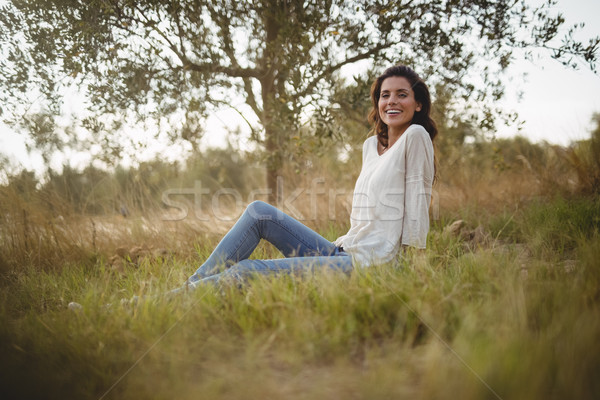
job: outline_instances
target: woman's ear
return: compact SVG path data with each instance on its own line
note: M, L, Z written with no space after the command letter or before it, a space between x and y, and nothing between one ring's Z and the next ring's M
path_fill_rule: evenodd
M422 108L422 107L421 103L417 102L417 105L415 110L416 112L420 112Z

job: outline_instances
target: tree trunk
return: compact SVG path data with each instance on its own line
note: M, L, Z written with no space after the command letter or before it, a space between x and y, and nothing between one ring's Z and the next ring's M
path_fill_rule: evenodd
M282 195L277 189L277 178L280 174L280 170L282 165L282 150L280 144L279 131L273 122L274 119L277 115L277 107L275 106L277 101L277 79L280 66L277 57L277 40L281 26L281 22L277 20L276 14L269 13L265 20L266 39L263 66L265 73L260 81L261 83L261 92L263 106L261 122L265 130L265 149L267 153L266 166L266 180L268 191L268 202L274 205L281 205ZM276 1L271 1L270 8L279 8L283 6Z
M266 130L267 139L266 146L267 155L266 176L266 180L268 191L268 202L273 205L278 206L282 205L282 191L278 187L278 177L281 176L282 158L281 149L277 144L277 132Z

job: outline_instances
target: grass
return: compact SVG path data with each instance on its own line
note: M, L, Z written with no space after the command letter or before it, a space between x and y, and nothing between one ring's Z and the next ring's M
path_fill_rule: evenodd
M194 269L190 258L175 254L141 259L136 268L129 264L124 273L115 272L102 255L80 262L70 260L56 268L21 267L4 269L0 283L0 390L4 398L180 398L231 399L250 398L323 399L457 398L466 399L598 398L600 394L600 273L600 200L594 197L571 199L557 197L549 201L533 201L519 209L488 214L476 208L463 210L467 231L481 224L491 240L474 244L467 235L452 236L442 229L451 218L446 216L433 226L426 252L406 254L397 266L390 265L355 271L350 277L324 271L301 279L289 277L257 278L242 288L204 289L168 300L148 299L135 306L119 306L119 300L137 294L157 295L178 286ZM211 239L196 247L198 261L207 257L215 241ZM84 309L78 313L67 309L69 301L79 301ZM256 257L274 254L270 247L262 245ZM333 237L340 233L330 225L325 235Z

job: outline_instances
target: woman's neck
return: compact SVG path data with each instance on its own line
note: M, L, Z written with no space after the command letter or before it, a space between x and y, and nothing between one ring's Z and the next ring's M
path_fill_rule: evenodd
M405 127L404 129L393 129L388 128L388 133L387 131L388 139L388 148L392 146L402 135L406 130L409 127Z

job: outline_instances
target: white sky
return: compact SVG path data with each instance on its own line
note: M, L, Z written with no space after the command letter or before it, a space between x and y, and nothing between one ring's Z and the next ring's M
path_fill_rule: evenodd
M526 123L520 134L535 142L545 140L552 143L567 145L574 140L589 138L592 127L591 118L594 112L600 113L600 62L597 66L598 74L594 74L580 62L580 69L575 71L564 67L558 62L549 58L534 63L526 61L516 61L512 68L516 72L524 72L528 74L527 80L517 79L507 89L513 85L523 91L524 95L520 102L508 93L504 103L509 108L515 109ZM556 8L565 17L567 26L583 21L585 25L576 38L584 40L600 35L600 26L597 19L600 14L600 0L560 0ZM504 127L498 131L498 136L509 136L516 133L516 127Z
M535 142L545 140L554 144L568 145L571 141L588 138L592 128L591 119L593 112L600 112L600 75L595 75L584 65L577 71L566 68L549 57L534 61L515 60L511 69L514 73L512 81L506 83L506 97L502 103L506 108L518 111L521 119L525 122L520 134ZM567 26L579 22L584 22L586 26L577 37L581 40L600 35L600 26L597 21L600 11L600 0L559 0L556 10L563 13ZM0 122L0 152L9 155L13 166L20 165L29 169L34 169L39 165L41 160L39 156L27 154L22 138ZM225 144L224 135L224 121L235 121L244 128L244 122L230 110L222 110L211 117L207 123L207 133L203 139L204 146L221 146ZM517 133L517 127L499 127L497 137L508 137ZM71 161L79 159L82 163L86 162L85 155L68 155ZM152 144L149 152L160 152L162 144ZM523 91L523 98L519 100L514 94ZM522 71L529 75L524 82L521 76Z

